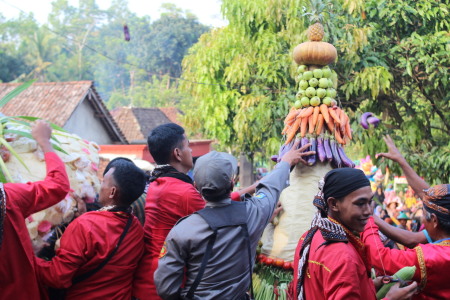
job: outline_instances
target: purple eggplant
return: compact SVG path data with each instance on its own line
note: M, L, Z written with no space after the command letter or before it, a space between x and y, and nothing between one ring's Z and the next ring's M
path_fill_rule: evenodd
M374 114L370 112L366 112L362 114L360 122L361 126L365 129L368 129L370 125L372 125L376 128L380 122L380 119L379 119L373 115Z
M333 157L333 162L337 168L341 168L342 166L342 162L340 157L338 153L337 145L336 141L332 139L331 141L330 139L330 145Z
M126 42L130 41L130 35L128 26L125 23L123 26L124 37L125 41L128 41Z
M367 119L367 123L372 125L376 128L378 125L380 121L381 120L376 117L372 116L368 118Z
M292 141L288 144L284 145L283 144L280 148L278 156L277 162L280 162L283 156L293 147L294 143L294 141Z
M309 143L309 141L307 137L303 137L301 140L300 145L299 143L299 148L303 147L304 146Z
M330 141L327 137L325 138L324 139L324 147L326 158L330 163L333 159L330 143Z
M313 137L311 137L309 141L309 142L311 145L309 151L315 151L317 150L317 146L316 139ZM313 166L316 162L316 153L313 154L308 157L308 158L307 162L309 166Z
M373 116L374 115L370 112L366 112L362 114L360 121L361 126L365 129L368 129L369 127L367 120L368 118Z
M341 145L338 145L338 153L344 166L347 167L353 168L354 166L353 162L347 157L343 148Z
M324 143L323 138L324 137L321 136L317 137L317 155L320 161L323 162L325 161L326 157L325 151L324 148Z

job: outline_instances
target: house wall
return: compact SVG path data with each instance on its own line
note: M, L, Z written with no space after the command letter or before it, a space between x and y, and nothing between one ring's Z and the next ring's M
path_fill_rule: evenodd
M87 140L96 142L98 144L112 144L113 142L100 118L96 116L96 113L93 108L85 98L77 107L66 123L63 127L66 130L70 132L78 135L83 138Z

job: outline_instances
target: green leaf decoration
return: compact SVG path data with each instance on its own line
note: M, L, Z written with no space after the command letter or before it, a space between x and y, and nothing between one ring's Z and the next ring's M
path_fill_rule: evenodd
M30 86L37 80L35 79L28 81L21 85L17 87L6 95L0 100L0 108L7 104L9 101L18 95Z

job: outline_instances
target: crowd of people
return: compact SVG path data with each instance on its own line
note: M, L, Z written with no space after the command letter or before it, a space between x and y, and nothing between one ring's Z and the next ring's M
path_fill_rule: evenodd
M125 158L114 159L106 167L98 198L99 207L94 209L77 206L77 216L66 228L56 251L44 259L34 254L24 220L29 215L53 205L65 197L70 187L64 164L54 152L50 142L51 128L42 120L33 125L32 135L45 154L47 177L42 181L24 184L8 183L0 186L0 299L120 299L253 299L252 276L257 244L266 225L280 209L278 201L281 192L288 186L291 168L313 154L309 144L299 147L299 140L274 168L256 184L233 193L237 167L237 159L226 153L213 151L197 159L194 167L189 141L183 128L173 123L161 125L152 130L148 137L149 150L157 165L149 176ZM385 282L396 282L384 299L450 299L450 289L444 275L450 261L450 185L430 186L417 175L388 136L384 139L390 151L378 154L399 164L413 190L423 205L422 231L411 231L407 222L410 217L394 216L403 223L393 227L381 213L391 208L383 206L383 191L372 192L369 181L362 170L348 168L334 169L326 174L319 184L319 192L312 201L317 208L310 229L299 240L294 259L294 279L291 285L291 299L375 299L377 289ZM417 266L411 282L401 282L390 276L405 266ZM372 269L380 276L372 279ZM193 168L193 179L186 174ZM405 249L398 249L397 245L404 245ZM381 209L375 209L377 202Z

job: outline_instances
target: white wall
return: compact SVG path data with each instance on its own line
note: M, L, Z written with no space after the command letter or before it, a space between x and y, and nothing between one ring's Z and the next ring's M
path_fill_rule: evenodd
M78 135L86 140L93 141L100 145L103 144L112 144L113 142L105 128L99 117L95 116L95 112L93 108L89 102L85 98L82 103L78 105L78 106L63 128L70 132Z

